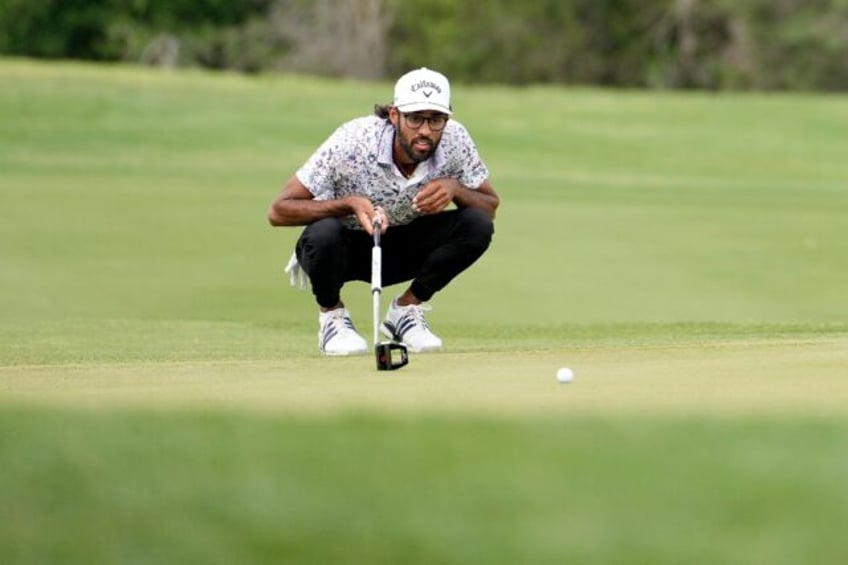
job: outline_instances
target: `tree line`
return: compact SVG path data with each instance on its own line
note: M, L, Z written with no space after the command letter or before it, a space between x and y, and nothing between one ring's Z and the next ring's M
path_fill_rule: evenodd
M383 79L422 65L433 67L460 81L511 84L559 83L631 88L848 91L848 0L379 0L0 0L0 54L47 58L123 61L170 67L189 66L255 72L289 71L367 79Z

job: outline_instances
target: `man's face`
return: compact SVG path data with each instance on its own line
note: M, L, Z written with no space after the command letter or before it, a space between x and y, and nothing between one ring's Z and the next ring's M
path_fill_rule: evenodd
M390 110L390 120L395 127L396 133L395 140L396 144L409 159L414 163L422 162L428 159L438 147L448 116L436 111L429 111L415 112L406 114L399 112L395 107Z

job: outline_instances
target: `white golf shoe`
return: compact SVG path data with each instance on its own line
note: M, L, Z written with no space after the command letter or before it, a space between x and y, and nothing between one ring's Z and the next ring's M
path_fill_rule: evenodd
M381 326L381 332L388 337L402 343L414 352L421 352L437 350L442 348L442 340L432 333L424 317L424 311L429 311L431 306L422 304L418 305L398 306L394 299L388 309L386 317Z
M368 352L368 345L365 339L358 333L346 308L339 308L325 312L319 312L319 331L318 336L319 348L324 355L339 356L361 354Z

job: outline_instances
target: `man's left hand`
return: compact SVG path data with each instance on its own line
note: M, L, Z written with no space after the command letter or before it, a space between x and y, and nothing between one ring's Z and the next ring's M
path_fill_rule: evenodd
M432 214L440 212L446 208L453 200L457 192L462 190L462 185L454 178L444 177L430 181L420 189L418 193L413 199L412 206L415 211L424 214Z

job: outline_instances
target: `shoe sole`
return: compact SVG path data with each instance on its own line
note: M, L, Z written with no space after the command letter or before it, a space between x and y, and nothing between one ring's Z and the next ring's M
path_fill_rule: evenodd
M368 353L367 349L362 350L358 350L346 352L329 352L321 350L321 353L326 356L337 357L349 356L358 355L364 355Z
M344 352L329 352L324 350L321 346L319 341L319 352L325 356L338 357L348 356L355 355L363 355L367 354L369 350L367 346L360 350L355 350Z

